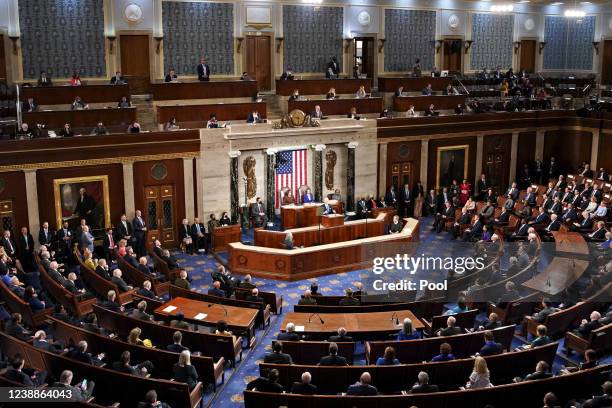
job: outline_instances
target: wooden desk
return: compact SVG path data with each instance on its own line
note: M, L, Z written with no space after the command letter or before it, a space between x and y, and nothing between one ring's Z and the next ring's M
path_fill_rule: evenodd
M298 89L301 95L326 95L330 88L335 88L337 94L355 94L363 84L367 93L371 92L372 82L371 78L366 79L336 79L332 80L322 79L294 80L276 80L276 95L287 96L292 95L294 90Z
M555 247L556 251L558 252L582 255L589 255L589 250L588 245L580 233L574 232L569 232L553 231L552 234L554 238L556 246Z
M367 215L371 218L377 218L379 214L386 214L386 218L385 220L386 224L390 224L392 222L393 218L397 213L397 210L393 207L381 207L383 208L378 208L372 209L370 213Z
M573 284L578 279L582 276L589 264L587 261L569 258L559 257L555 257L546 268L546 269L521 285L550 295L557 295Z
M448 85L453 83L454 77L420 77L416 78L412 77L378 77L378 90L381 92L395 92L400 86L404 87L404 92L420 92L427 87L427 84L431 84L434 91L443 91Z
M151 84L151 90L154 100L200 99L222 98L253 97L258 93L257 81L238 81L183 82L177 83L155 83Z
M285 248L284 243L285 236L287 232L292 232L294 245L296 247L310 247L321 244L332 244L340 242L353 240L366 237L376 237L384 234L385 222L385 215L381 215L378 219L368 221L364 220L360 220L350 221L337 226L331 226L327 227L318 225L281 231L273 231L262 229L256 229L254 235L254 242L255 246L270 248Z
M111 104L114 108L124 95L130 99L130 92L129 85L118 85L102 84L100 85L66 86L34 87L21 87L21 100L26 102L29 97L33 97L35 102L40 105L71 104L78 95L87 103L113 102Z
M344 215L342 214L332 214L328 215L322 215L321 218L321 225L326 228L340 226L344 225Z
M212 237L212 248L213 252L219 252L226 251L230 242L240 242L241 232L240 225L236 224L234 225L216 227L213 232Z
M287 205L281 206L281 221L284 230L318 225L320 216L319 213L323 211L323 203L308 203L300 205ZM330 204L336 213L340 213L342 211L342 207L341 203L333 202L333 204L330 200Z
M336 332L339 327L344 327L353 336L364 337L372 335L398 332L402 327L403 318L410 318L413 323L413 329L421 329L424 327L420 320L409 310L401 310L399 311L373 312L365 314L343 313L326 313L318 314L324 322L323 324L318 317L308 313L303 313L291 312L287 313L281 327L283 332L288 322L293 322L296 326L296 332L307 334L322 334ZM400 323L399 325L394 324L396 315ZM304 326L302 330L299 326Z
M126 131L129 124L136 120L136 107L130 108L93 109L79 110L64 110L42 111L27 113L23 113L23 121L29 124L31 129L37 124L46 124L47 128L51 130L61 129L65 123L70 123L73 128L83 127L86 128L94 128L98 122L103 122L104 126L125 125Z
M229 248L229 266L233 273L293 281L335 273L371 267L374 258L393 256L401 252L411 253L410 242L419 240L419 220L410 218L405 220L405 225L400 233L377 236L290 250L246 245L239 243L230 243Z
M465 95L453 95L447 96L441 95L439 96L410 96L394 97L393 108L394 111L399 111L403 112L408 110L410 105L414 105L415 111L423 111L428 108L430 104L434 104L434 110L445 110L454 109L458 104L465 105Z
M221 320L225 320L231 330L240 333L246 333L249 340L253 334L255 321L258 311L257 309L245 308L218 304L180 297L176 297L154 310L155 315L171 318L180 312L184 314L185 320L199 325L210 326L216 326L217 322ZM169 312L163 311L171 305L177 308ZM207 315L202 319L196 319L196 316L201 313Z
M326 116L335 115L340 115L345 116L349 113L351 108L355 107L359 116L368 113L380 113L383 109L383 99L379 97L374 97L372 98L363 98L361 99L353 98L329 100L323 99L317 99L305 101L288 101L288 111L290 112L295 109L301 110L307 114L310 114L314 109L316 105L320 105L322 111Z
M157 106L157 123L164 124L174 117L179 122L202 121L206 122L211 114L215 114L217 119L222 121L234 120L245 123L250 113L257 111L262 118L267 118L266 102L253 102L251 103L227 103L189 105Z

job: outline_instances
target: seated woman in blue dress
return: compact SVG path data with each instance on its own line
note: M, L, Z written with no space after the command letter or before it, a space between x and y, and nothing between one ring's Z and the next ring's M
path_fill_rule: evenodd
M376 364L377 366L384 365L398 365L400 364L399 359L395 358L396 354L395 349L392 347L386 347L384 352L384 356L377 359Z
M432 362L437 362L454 360L456 358L455 357L452 353L452 349L450 344L448 343L442 343L440 346L440 354L437 355L433 357Z
M406 317L403 321L403 327L400 331L397 336L397 340L410 340L419 339L422 337L421 336L419 332L414 330L413 328L411 319L407 318Z

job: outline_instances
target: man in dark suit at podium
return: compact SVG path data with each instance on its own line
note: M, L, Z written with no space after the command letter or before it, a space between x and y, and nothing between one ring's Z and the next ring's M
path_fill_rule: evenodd
M334 214L335 212L333 208L329 203L329 199L326 197L324 200L323 208L323 212L322 215L327 215Z
M198 80L201 81L209 81L210 71L210 69L204 58L201 58L200 61L199 65L197 67Z

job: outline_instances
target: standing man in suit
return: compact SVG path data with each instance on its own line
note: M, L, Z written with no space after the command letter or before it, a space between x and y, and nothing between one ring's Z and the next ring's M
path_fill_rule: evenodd
M112 228L107 228L105 234L103 238L103 250L105 259L110 262L111 260L111 255L116 248L115 237L114 233Z
M479 200L483 202L486 193L489 187L488 181L486 179L486 175L482 173L477 185L479 196Z
M129 243L132 238L132 225L127 220L127 215L123 214L116 228L116 238L118 241L124 239Z
M30 270L33 266L34 241L32 236L29 232L27 227L22 227L20 233L19 237L17 241L17 256L21 263L23 267L26 271Z
M46 71L41 71L40 76L37 82L38 86L52 86L53 84L51 78Z
M194 252L199 252L203 249L206 254L207 252L207 243L205 233L206 231L203 223L200 222L199 218L194 218L194 222L191 226L191 234L193 245L192 243Z
M146 256L146 251L145 242L147 229L146 224L143 218L140 210L136 210L134 219L132 221L132 228L134 236L135 246L136 253L140 256Z
M391 206L396 207L397 205L397 198L398 200L397 194L395 190L395 186L391 185L385 197L385 201L388 206Z
M92 234L90 232L89 226L85 225L82 232L80 239L80 244L83 249L85 248L89 249L93 254L94 250L94 238Z
M260 197L257 197L255 203L251 204L251 209L250 213L253 218L254 216L256 227L260 227L265 226L267 221L266 210L265 206L262 202Z
M327 215L334 214L335 212L333 208L329 203L329 199L326 197L324 200L323 208L323 212L322 215Z
M39 233L38 241L40 245L45 245L49 250L53 246L54 240L55 231L49 227L49 223L46 221L42 223Z
M401 192L401 206L403 217L412 217L412 199L413 199L411 190L409 184L405 183L403 188Z
M201 58L200 61L199 65L197 67L198 80L201 81L209 81L210 71L209 65L206 62L204 58Z
M361 197L359 201L357 203L357 215L359 219L362 219L367 218L369 210L365 197Z
M69 228L68 222L64 221L61 229L57 232L58 252L63 258L67 257L71 249L73 236L73 232Z

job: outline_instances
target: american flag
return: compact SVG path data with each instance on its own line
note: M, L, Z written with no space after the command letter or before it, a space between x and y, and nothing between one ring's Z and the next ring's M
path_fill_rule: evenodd
M276 180L275 185L276 197L275 208L279 208L282 202L281 190L286 187L290 187L295 198L299 197L299 190L300 186L307 184L307 150L280 151L276 157Z

